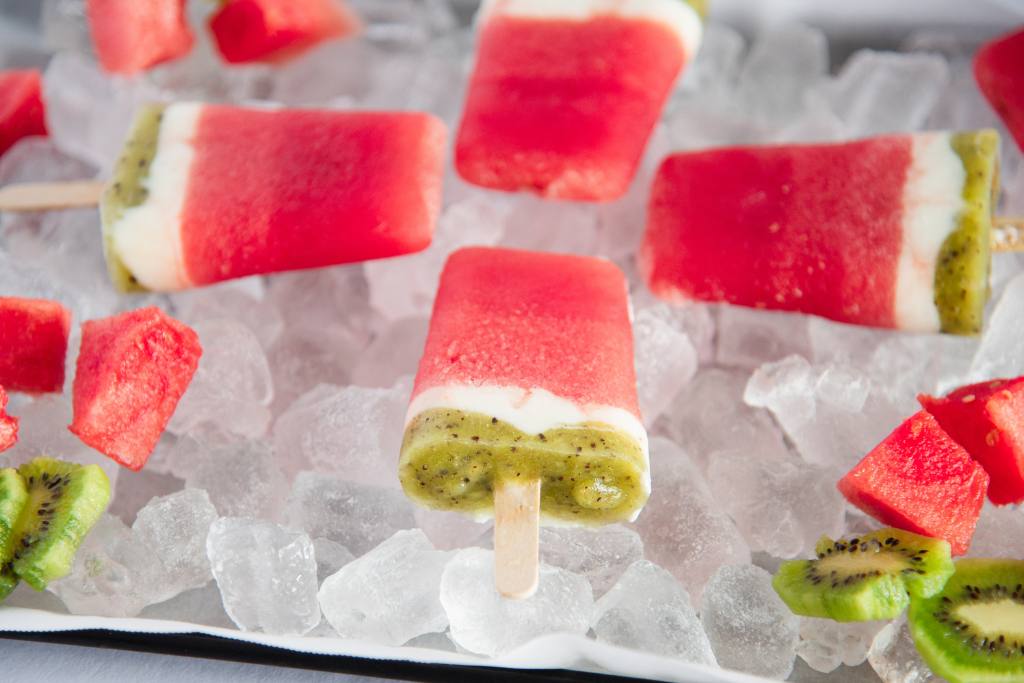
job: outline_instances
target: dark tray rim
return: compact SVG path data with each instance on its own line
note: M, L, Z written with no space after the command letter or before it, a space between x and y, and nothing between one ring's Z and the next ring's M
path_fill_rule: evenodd
M470 665L432 664L395 660L374 659L343 655L309 654L280 648L201 633L159 634L91 629L70 631L0 631L0 639L67 645L263 665L296 669L433 683L445 683L455 681L492 681L496 683L636 683L640 680L616 675L558 669L518 669Z

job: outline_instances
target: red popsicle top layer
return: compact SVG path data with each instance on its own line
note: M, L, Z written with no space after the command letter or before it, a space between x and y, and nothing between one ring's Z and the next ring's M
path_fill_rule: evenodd
M846 322L881 327L896 327L895 310L897 263L901 249L904 190L912 160L912 142L910 136L889 136L843 144L734 148L674 155L663 161L653 188L641 258L651 290L663 298L720 301L752 307L806 312Z
M990 42L983 46L976 56L974 64L975 78L981 90L1001 117L1015 138L1019 147L1024 151L1024 27L1019 27L1011 33Z
M428 339L416 381L413 398L429 388L450 385L496 386L546 390L579 405L596 404L622 408L639 418L631 327L625 278L614 264L596 258L505 249L469 248L452 253L444 269L434 308Z

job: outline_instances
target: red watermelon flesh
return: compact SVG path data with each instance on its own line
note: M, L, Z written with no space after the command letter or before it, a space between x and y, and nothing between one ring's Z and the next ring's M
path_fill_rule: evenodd
M86 322L82 328L82 342L73 389L74 416L70 428L83 442L131 469L138 470L144 466L196 371L202 351L197 334L191 328L171 318L158 308L150 307L100 320Z
M883 524L926 536L944 539L951 543L953 554L962 555L968 550L989 482L989 475L939 425L929 413L920 411L903 423L840 480L838 487L847 500Z
M2 386L0 386L0 452L5 451L14 446L18 439L18 418L6 414L6 408L8 401L8 397L6 392Z
M43 136L47 135L45 120L45 110L41 92L41 74L35 70L0 71L0 157L22 138L37 135Z
M101 65L109 72L129 75L146 70L158 64L179 58L187 54L193 46L194 38L185 13L185 0L88 0L86 9L93 41Z
M974 63L975 78L981 90L1001 117L1015 138L1019 147L1024 151L1024 27L1018 27L1015 31L985 44L977 54Z
M479 36L477 60L467 97L456 148L456 164L461 177L474 184L507 191L530 190L552 198L580 200L610 200L621 196L628 188L664 102L687 58L686 48L670 29L654 21L619 17L610 14L584 21L527 18L499 15L487 20Z
M919 402L938 422L949 435L965 448L968 453L984 467L991 479L988 491L989 500L998 505L1024 503L1024 376L1013 379L999 379L963 387L942 398L920 395Z
M65 364L71 318L71 313L58 302L46 300L9 297L0 297L0 384L10 391L33 393L59 392L63 390L65 371Z
M221 9L210 19L210 27L223 58L230 63L263 62L280 62L294 57L324 41L349 35L359 30L361 24L341 0L226 0Z

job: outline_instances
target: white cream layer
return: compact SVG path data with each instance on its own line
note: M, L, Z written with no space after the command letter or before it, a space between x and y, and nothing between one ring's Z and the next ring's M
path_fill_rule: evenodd
M477 16L477 22L481 23L495 14L534 19L558 19L582 21L601 15L611 14L625 18L649 20L663 25L673 31L681 41L688 59L692 58L700 46L703 30L703 23L699 14L684 0L485 0Z
M641 447L644 461L644 492L650 493L649 448L647 433L641 421L629 411L614 406L599 404L579 404L541 388L528 389L512 386L460 385L436 386L419 393L411 402L406 415L406 426L418 415L431 409L447 409L481 413L498 419L527 434L538 434L552 429L570 427L588 422L604 423L627 434Z
M125 210L121 219L112 226L112 239L115 253L140 284L153 291L174 291L192 286L185 269L181 231L181 221L189 178L195 154L194 140L203 105L190 103L170 105L165 109L159 131L156 151L144 185L148 192L147 198L141 205Z
M920 133L913 136L912 160L903 196L902 246L898 261L895 300L895 321L898 328L918 332L938 332L942 327L935 299L935 276L941 248L948 236L957 229L959 216L965 208L963 190L966 180L966 171L962 160L952 147L951 133Z

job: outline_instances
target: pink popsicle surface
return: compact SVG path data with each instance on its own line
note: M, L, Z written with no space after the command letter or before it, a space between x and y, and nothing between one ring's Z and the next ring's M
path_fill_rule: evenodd
M113 183L103 212L113 273L123 267L138 284L151 290L173 290L247 276L377 259L420 251L430 243L440 205L445 129L443 123L428 114L248 109L215 105L177 104L142 115L160 118L155 154L149 167L148 190L140 204L123 209L116 201L126 193L123 183ZM120 167L147 162L146 156L131 156L132 140ZM150 129L142 122L136 126L140 136Z
M839 144L730 148L678 154L664 160L653 186L640 261L652 292L665 299L723 302L751 307L803 312L853 324L924 331L976 332L987 293L988 245L996 140L993 132L957 134L937 133L886 136Z
M458 172L470 183L504 191L531 190L548 197L581 200L610 200L626 192L670 88L697 45L684 43L670 25L652 18L615 13L619 3L606 3L605 10L584 18L558 16L559 1L550 3L550 13L533 16L512 11L512 3L490 2L480 30L476 63L455 148ZM675 12L691 12L699 36L699 18L682 0L673 0Z

